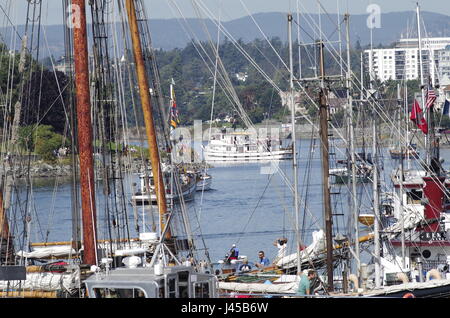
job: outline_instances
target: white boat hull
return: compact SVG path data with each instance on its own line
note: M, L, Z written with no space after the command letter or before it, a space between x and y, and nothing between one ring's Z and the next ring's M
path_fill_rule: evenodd
M157 203L157 199L156 194L152 193L153 194L143 193L137 193L131 197L134 204L139 205L150 205L148 204L156 205ZM190 188L185 189L183 193L182 194L184 201L191 201L194 199L196 190L197 189L196 182L192 182L189 187ZM180 200L178 194L172 194L166 193L166 199L168 202L172 200L176 201Z
M196 191L207 191L211 189L212 179L211 177L207 178L201 179L197 182L196 188Z
M268 152L244 152L240 153L236 152L231 152L211 151L205 150L204 155L206 162L247 162L264 161L268 161L289 160L293 158L292 150L280 150Z

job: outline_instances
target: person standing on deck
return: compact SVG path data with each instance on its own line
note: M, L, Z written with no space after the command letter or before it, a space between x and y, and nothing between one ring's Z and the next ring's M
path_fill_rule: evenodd
M277 246L278 250L277 256L276 257L273 262L274 265L284 257L286 256L287 244L287 238L280 238L276 240L275 239L274 246Z
M232 260L237 260L239 255L239 250L236 246L236 244L233 244L231 250L230 248L229 259Z
M255 262L255 266L261 269L265 267L270 265L270 262L268 258L266 257L265 256L264 251L259 251L258 253L258 257L259 257L256 263Z

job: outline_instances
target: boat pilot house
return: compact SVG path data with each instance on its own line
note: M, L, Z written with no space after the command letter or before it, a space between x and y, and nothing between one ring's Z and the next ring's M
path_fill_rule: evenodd
M212 275L208 274L196 273L191 267L177 266L167 267L160 271L156 268L120 268L113 270L106 274L100 274L94 275L85 281L89 297L92 298L210 298L217 297L216 292L216 278Z

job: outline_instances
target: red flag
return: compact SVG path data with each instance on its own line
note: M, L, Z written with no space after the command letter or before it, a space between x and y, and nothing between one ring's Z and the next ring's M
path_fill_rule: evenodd
M411 112L410 118L417 126L417 127L421 129L424 134L428 134L428 126L426 121L423 116L423 112L418 103L415 99L414 102Z

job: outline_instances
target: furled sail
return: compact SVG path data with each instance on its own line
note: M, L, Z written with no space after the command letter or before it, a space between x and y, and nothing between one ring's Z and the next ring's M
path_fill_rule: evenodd
M313 242L307 247L304 250L300 251L300 258L301 262L305 262L313 259L320 256L324 253L326 249L325 240L326 240L324 231L322 230L312 232ZM290 268L297 265L297 253L293 253L280 259L276 264L278 266L284 268Z

